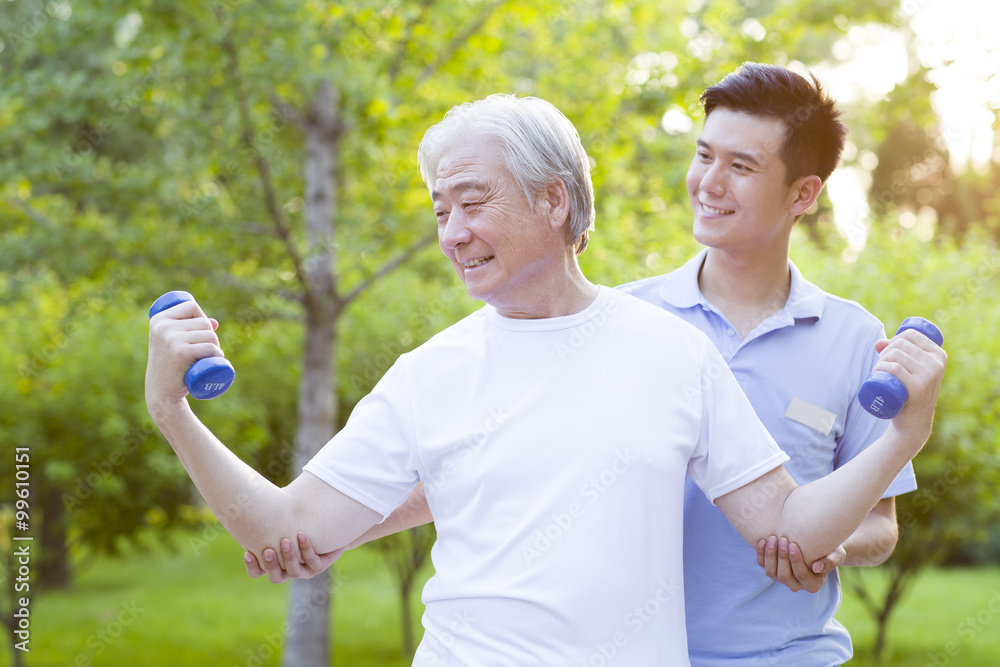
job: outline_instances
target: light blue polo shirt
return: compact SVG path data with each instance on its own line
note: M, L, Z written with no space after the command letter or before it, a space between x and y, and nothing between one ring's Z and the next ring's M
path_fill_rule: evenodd
M790 260L791 289L784 307L756 327L745 339L700 292L697 278L708 250L704 250L677 271L624 285L618 288L673 313L702 330L714 342L747 395L759 418L791 460L784 465L800 486L824 476L850 460L883 434L888 422L870 416L855 399L858 389L878 359L873 344L885 335L882 324L857 303L828 294L806 280ZM838 572L830 573L819 593L795 592L768 578L756 561L755 551L689 479L685 491L684 557L686 618L692 667L828 667L844 663L853 655L848 631L834 617L842 600ZM886 498L917 489L912 467L909 463L885 493Z

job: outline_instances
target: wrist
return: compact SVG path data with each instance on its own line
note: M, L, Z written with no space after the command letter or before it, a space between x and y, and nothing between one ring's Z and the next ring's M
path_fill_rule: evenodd
M153 421L160 430L165 433L172 424L193 414L186 398L180 398L179 400L157 399L151 399L147 401L147 409Z

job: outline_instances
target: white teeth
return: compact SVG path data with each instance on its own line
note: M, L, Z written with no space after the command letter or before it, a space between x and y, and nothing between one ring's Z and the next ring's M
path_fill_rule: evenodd
M487 257L479 258L467 261L462 264L466 268L472 268L484 264L493 259L493 256L489 256Z
M719 215L724 215L731 214L735 211L714 208L704 204L702 204L703 209L709 213Z

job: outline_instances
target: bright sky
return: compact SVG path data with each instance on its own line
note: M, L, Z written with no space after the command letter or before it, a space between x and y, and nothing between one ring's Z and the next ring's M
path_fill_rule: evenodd
M932 106L940 117L943 137L947 144L955 171L990 169L994 160L1000 161L1000 149L995 148L995 115L990 109L1000 107L1000 3L995 0L900 0L900 10L910 18L910 26L915 36L915 56L929 70L938 90L932 98ZM900 34L879 26L853 27L834 49L834 55L842 61L835 66L812 68L827 85L832 96L843 103L880 99L907 76L908 64L905 42ZM837 224L855 252L863 249L867 230L868 208L865 197L874 156L862 153L859 157L863 167L839 169L828 182L829 193L834 205ZM932 234L932 223L926 219L918 222ZM853 157L857 150L849 146L847 157Z

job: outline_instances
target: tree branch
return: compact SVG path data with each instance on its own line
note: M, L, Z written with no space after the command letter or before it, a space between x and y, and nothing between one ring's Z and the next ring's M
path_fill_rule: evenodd
M507 0L493 0L495 1L485 6L479 16L463 31L455 36L445 49L434 62L427 65L418 77L417 85L421 84L436 73L439 69L449 62L462 47L481 29L497 9L506 4Z
M410 259L421 249L437 239L437 232L434 231L417 240L395 258L386 263L373 274L356 286L344 297L339 300L340 308L345 307L365 290L370 287L380 279Z
M7 205L16 209L36 223L46 231L52 231L56 228L56 224L46 215L32 206L26 201L22 199L10 199L3 202Z
M398 76L406 57L413 34L414 27L424 21L429 13L429 9L435 0L420 0L419 14L416 19L406 24L404 35L400 41L394 59L388 71L390 83L394 83Z
M292 261L295 275L304 289L308 290L309 286L302 259L292 239L291 226L278 201L268 163L259 150L255 148L256 136L250 115L248 101L243 89L242 81L237 50L232 39L231 30L227 30L222 40L222 46L229 59L229 74L226 78L230 83L237 101L242 130L242 140L253 149L254 161L262 186L265 202L269 213L274 222L279 237Z

